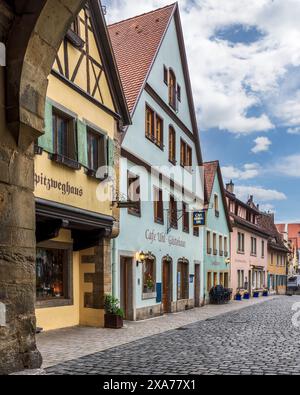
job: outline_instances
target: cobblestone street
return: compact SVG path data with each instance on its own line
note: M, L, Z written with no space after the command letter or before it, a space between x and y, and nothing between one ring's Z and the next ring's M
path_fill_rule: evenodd
M294 313L292 309L294 303L300 302L300 297L280 297L266 302L252 305L238 311L233 311L166 332L148 337L123 345L54 366L47 369L48 374L162 374L233 374L237 375L300 374L300 357L299 353L300 341L300 330L295 328L292 324L292 317Z

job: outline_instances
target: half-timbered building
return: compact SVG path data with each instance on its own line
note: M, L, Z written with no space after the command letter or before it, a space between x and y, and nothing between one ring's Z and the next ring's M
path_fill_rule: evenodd
M121 229L119 238L114 242L113 261L114 294L119 297L127 319L138 320L191 308L200 304L201 294L203 251L203 230L193 227L193 212L202 208L204 199L203 182L201 175L202 159L187 61L179 13L178 4L174 4L109 26L109 30L127 101L132 117L132 126L127 128L122 140L120 200L137 203L131 207L121 210Z
M115 180L111 188L118 187L119 147L119 138L124 126L130 124L130 116L121 84L101 6L100 1L88 1L71 25L57 54L49 80L45 116L45 133L36 143L35 172L36 223L37 250L36 255L36 307L37 325L45 330L78 325L103 326L103 309L104 293L111 293L111 239L117 236L119 231L119 209L112 204L111 194L105 195L109 185L108 178ZM110 167L114 168L116 176L113 178Z

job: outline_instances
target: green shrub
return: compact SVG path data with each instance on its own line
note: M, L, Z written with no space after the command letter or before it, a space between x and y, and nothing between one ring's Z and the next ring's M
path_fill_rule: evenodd
M120 307L120 303L118 299L113 296L109 294L108 294L105 296L104 307L106 314L110 314L117 315L123 318L124 318L124 313L122 309Z

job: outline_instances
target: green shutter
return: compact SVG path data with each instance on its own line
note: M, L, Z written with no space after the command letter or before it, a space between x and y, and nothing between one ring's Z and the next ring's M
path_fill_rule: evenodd
M108 138L108 166L114 167L114 155L115 147L114 140Z
M46 99L45 108L45 126L44 135L39 138L39 146L43 148L46 152L52 153L54 152L53 131L53 113L52 115L53 108L52 104Z
M86 167L88 167L88 160L87 149L88 151L87 144L87 125L81 121L79 119L77 122L77 130L78 150L78 160L80 164Z

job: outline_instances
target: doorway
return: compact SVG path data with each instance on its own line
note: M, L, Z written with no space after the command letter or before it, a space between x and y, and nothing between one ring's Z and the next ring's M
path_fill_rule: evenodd
M173 290L172 285L172 260L170 259L163 259L162 270L162 303L163 313L171 313L172 295Z
M195 307L200 307L200 288L201 290L200 283L200 264L195 264L195 269L194 286L194 295Z
M124 313L126 320L133 320L133 258L127 257L121 257L120 260L120 306Z

